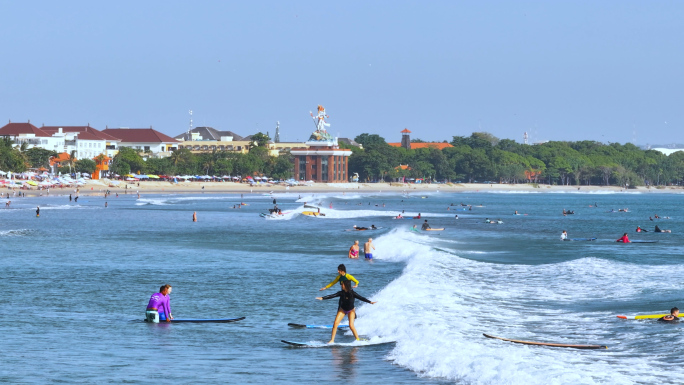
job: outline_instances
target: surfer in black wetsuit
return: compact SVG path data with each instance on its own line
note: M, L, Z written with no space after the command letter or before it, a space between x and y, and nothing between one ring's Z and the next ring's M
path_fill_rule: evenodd
M422 225L421 229L423 230L427 230L431 228L430 225L429 225L427 220L426 219Z
M670 323L679 322L680 320L678 316L679 314L679 308L675 307L671 309L671 311L670 315L667 315L658 319L658 321L663 322L668 322Z
M346 314L349 321L349 327L357 341L359 338L354 325L354 319L356 318L354 301L355 303L355 297L364 302L374 304L377 302L372 302L352 290L350 280L341 281L342 289L336 293L323 297L316 297L316 299L321 300L331 299L339 296L339 305L333 326L331 340L327 343L334 343L335 338L338 326Z

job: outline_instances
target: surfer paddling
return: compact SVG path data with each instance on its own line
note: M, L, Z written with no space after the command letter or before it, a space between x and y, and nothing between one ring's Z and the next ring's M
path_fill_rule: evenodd
M152 295L146 309L146 322L158 323L162 321L170 322L173 318L170 308L170 299L169 294L171 293L172 289L171 285L166 284L161 286L159 292Z
M347 274L346 267L343 263L338 266L338 274L336 278L331 282L327 285L319 290L320 291L326 290L332 286L339 281L340 283L344 281L352 281L356 284L352 288L357 288L360 282L350 274Z
M615 242L619 242L626 243L631 243L631 242L628 237L627 233L623 233L625 234Z
M339 307L334 322L332 332L331 339L328 343L330 344L334 342L338 326L346 314L349 321L349 327L357 341L359 337L354 325L354 319L356 318L354 302L355 302L355 297L364 302L374 304L377 302L372 302L364 297L353 291L350 281L347 280L342 282L342 289L336 293L323 297L316 297L317 300L325 300L339 297Z
M678 316L679 314L679 310L677 307L673 307L670 312L670 315L667 315L662 317L658 319L658 321L663 322L668 322L672 323L675 322L679 322L680 320Z

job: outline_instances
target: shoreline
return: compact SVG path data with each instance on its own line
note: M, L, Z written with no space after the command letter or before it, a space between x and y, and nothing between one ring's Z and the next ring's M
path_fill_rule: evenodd
M170 182L154 181L145 181L138 183L122 183L117 187L109 187L106 181L88 181L85 185L78 187L80 196L102 195L107 189L113 194L169 194L198 194L202 193L219 194L260 194L272 192L277 193L316 193L339 192L374 193L391 192L398 193L405 192L409 193L442 192L448 193L471 192L530 193L666 193L675 194L684 192L684 187L678 186L663 186L659 188L642 186L626 189L615 186L558 186L527 184L470 184L466 183L452 184L419 184L387 183L340 183L332 184L316 183L309 185L292 186L268 185L257 185L251 186L247 184L228 182L184 182L175 184ZM76 187L50 188L50 194L45 190L20 190L0 189L3 198L7 199L8 191L12 200L12 191L25 193L26 197L75 195Z

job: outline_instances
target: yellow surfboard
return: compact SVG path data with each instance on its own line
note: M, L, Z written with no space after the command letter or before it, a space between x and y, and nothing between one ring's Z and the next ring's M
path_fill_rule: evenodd
M659 314L643 315L629 316L619 315L616 317L623 319L657 319L663 317L667 315L671 315L668 313L666 314Z

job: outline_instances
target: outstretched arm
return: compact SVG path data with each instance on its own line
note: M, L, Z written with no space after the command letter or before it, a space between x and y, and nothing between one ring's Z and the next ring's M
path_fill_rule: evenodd
M324 300L331 299L337 297L338 297L341 295L342 291L339 291L333 294L322 297L316 297L316 299L320 300Z
M377 302L372 302L366 298L362 296L355 292L354 293L354 297L364 302L373 304Z
M331 287L336 283L339 281L340 277L339 273L336 278L334 280L324 287L318 290L321 291L322 291L327 289Z

